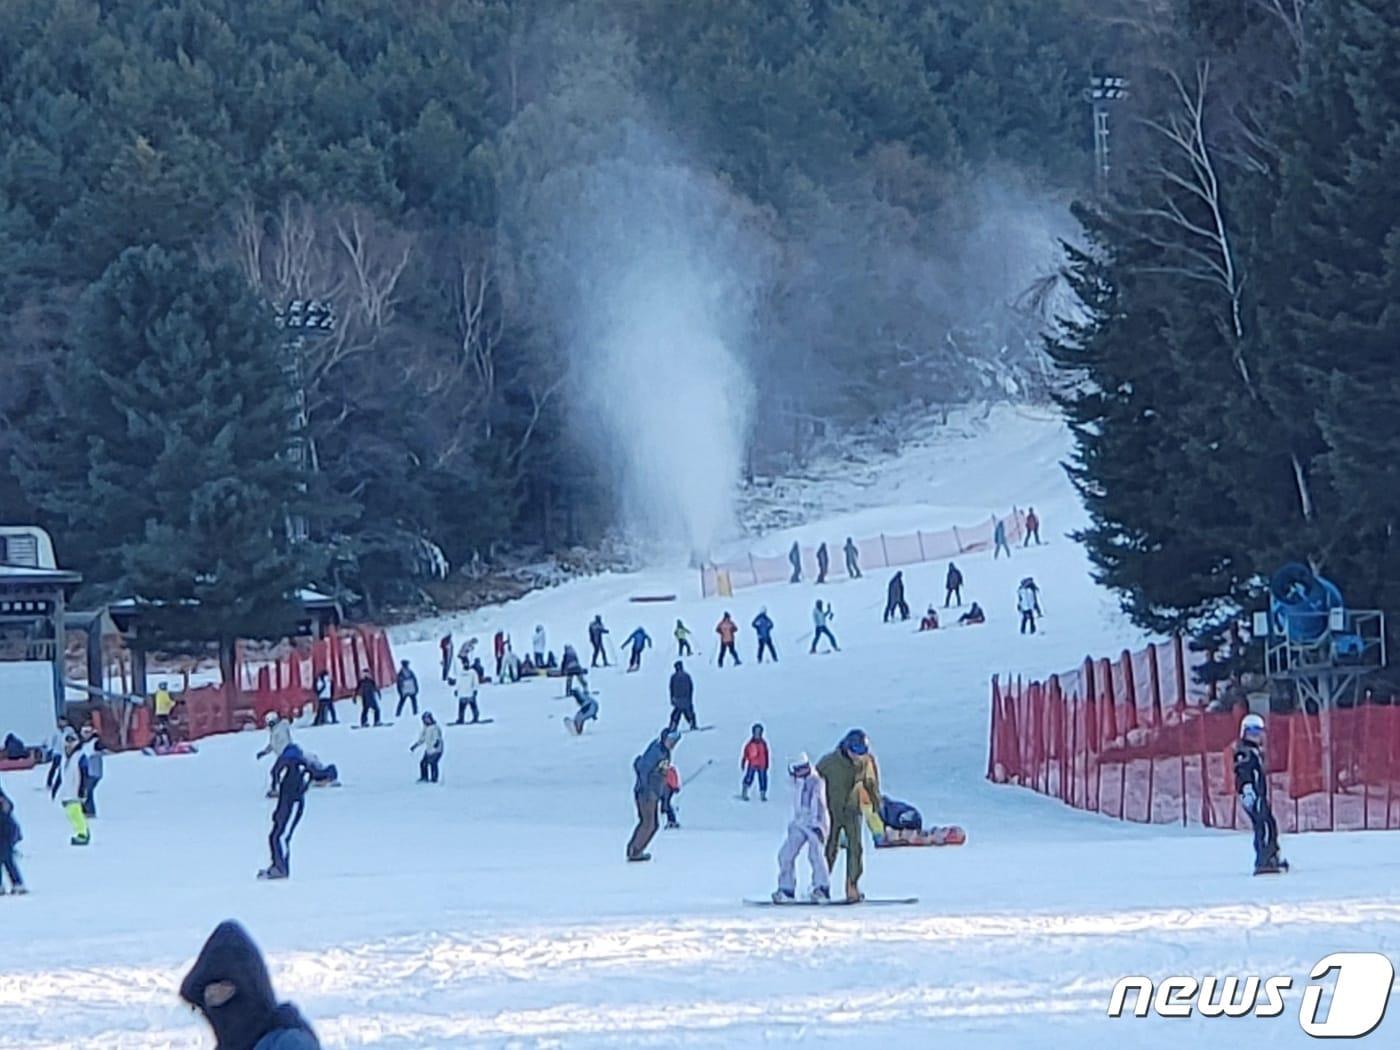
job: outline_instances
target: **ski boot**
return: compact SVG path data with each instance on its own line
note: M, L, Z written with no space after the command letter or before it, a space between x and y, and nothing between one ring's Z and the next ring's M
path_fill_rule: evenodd
M631 863L649 862L652 856L647 852L643 852L635 855L628 855L627 860Z
M766 791L760 791L760 801L764 802L768 801Z
M810 894L810 899L813 903L822 904L830 903L830 892L828 887L814 887Z
M90 842L90 835L74 835L70 840L70 845L77 846L87 846Z
M740 799L746 802L750 801L749 795L747 786L741 789Z
M674 830L680 828L680 824L676 821L668 821L665 826L664 826L666 830Z
M865 896L859 889L856 883L848 881L846 887L846 902L852 904L859 903L865 900Z
M774 891L771 897L774 904L794 904L796 900L794 892L781 889Z
M286 879L288 876L287 872L280 868L274 866L261 870L257 874L257 878L261 880L273 880Z

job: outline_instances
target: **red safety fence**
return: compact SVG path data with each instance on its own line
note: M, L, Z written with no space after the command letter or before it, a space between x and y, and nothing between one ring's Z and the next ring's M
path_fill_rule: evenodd
M1202 697L1193 694L1189 673L1199 654L1188 654L1179 639L1111 660L1087 660L1081 668L1043 681L992 681L992 710L988 778L996 783L1017 785L1058 799L1075 808L1133 822L1245 829L1249 824L1236 802L1231 757L1243 710L1208 712ZM1282 832L1400 828L1400 707L1369 704L1320 713L1268 714L1266 743L1273 810Z
M897 567L993 550L996 519L993 515L980 524L931 532L917 531L911 534L885 535L857 540L858 566L861 571ZM751 553L740 558L704 566L701 570L702 597L731 593L736 589L787 581L791 579L792 567L787 554L776 556L758 556ZM844 551L845 537L827 541L829 556L828 578L841 578L847 575ZM1025 533L1025 512L1015 508L1005 517L1007 541L1013 545L1023 541ZM816 546L800 547L803 579L813 579L817 576Z

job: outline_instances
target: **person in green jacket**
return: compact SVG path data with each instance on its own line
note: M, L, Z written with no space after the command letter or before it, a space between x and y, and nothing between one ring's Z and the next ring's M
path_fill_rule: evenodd
M877 770L868 746L866 734L861 729L852 729L842 740L836 749L818 763L817 769L824 781L831 820L831 832L826 843L826 858L829 871L834 869L843 831L846 845L846 896L849 901L863 900L858 884L863 871L862 856L863 852L861 796L878 799L880 795Z
M691 633L681 620L677 618L674 635L678 648L678 657L693 656L692 647L690 641Z

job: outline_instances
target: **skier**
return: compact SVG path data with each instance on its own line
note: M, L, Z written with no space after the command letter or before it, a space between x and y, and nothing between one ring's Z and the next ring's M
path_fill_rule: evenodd
M96 817L95 800L95 791L104 774L104 756L106 748L91 726L84 726L81 732L82 751L79 758L79 793L83 801L83 813L89 819Z
M330 674L323 669L317 675L314 682L314 687L316 702L316 712L313 725L329 724L339 724L334 704L332 683Z
M789 551L788 558L790 564L792 568L792 574L790 579L790 583L795 584L800 582L802 573L801 564L801 551L798 542L794 541Z
M560 671L565 678L565 695L569 694L573 687L575 679L584 679L586 672L582 667L580 658L572 645L566 644L563 649Z
M0 895L6 893L3 882L3 876L8 875L11 884L9 892L14 895L23 895L27 892L15 859L15 848L22 839L22 832L14 814L14 803L0 789Z
M824 847L831 834L831 819L827 801L825 784L820 774L814 770L806 753L801 753L787 766L794 792L793 816L788 826L786 839L778 854L779 864L778 890L772 896L776 904L795 901L797 857L805 846L812 873L811 899L815 902L830 901L829 872Z
M652 645L652 640L643 627L639 626L624 641L624 647L630 647L629 660L627 670L630 674L641 669L642 654L644 649Z
M170 736L170 721L172 713L176 705L166 681L161 681L152 699L156 725L160 736L164 737L168 747Z
M829 604L824 607L821 600L817 600L814 607L813 615L814 631L810 654L816 654L818 642L824 637L828 640L833 650L839 652L840 648L829 627L829 623L834 617L834 611Z
M451 676L453 640L450 632L440 638L441 676L443 682L447 682Z
M869 753L867 737L862 730L852 729L842 740L836 749L818 763L817 770L825 784L827 805L831 816L831 831L826 840L825 858L828 870L833 870L844 833L846 849L846 899L854 903L864 899L858 884L863 871L862 813L860 806L861 791L870 799L880 798L878 778L873 758Z
M596 720L599 708L596 698L588 689L585 677L580 676L579 685L570 689L569 694L576 702L578 709L575 715L565 720L575 735L581 735L585 723L590 720Z
M741 799L749 802L749 789L757 777L761 801L767 801L769 758L769 751L767 743L764 739L764 726L756 722L752 727L750 740L745 743L741 757L741 769L744 773L741 790Z
M1009 559L1012 553L1007 538L1005 523L1003 519L994 519L994 560L1000 557L1001 553L1005 552Z
M498 629L493 639L493 653L495 660L495 680L499 682L502 677L504 657L508 642L508 635Z
M590 667L597 668L600 657L605 668L609 666L607 655L603 645L604 636L610 633L604 625L600 614L595 616L588 629L589 638L592 648Z
M1280 857L1277 825L1272 813L1268 790L1268 781L1263 749L1265 724L1261 716L1250 713L1243 718L1240 725L1240 738L1235 748L1233 762L1236 787L1241 804L1252 824L1255 856L1254 874L1269 874L1288 870L1288 864Z
M70 845L85 846L90 843L90 831L84 811L83 779L81 775L82 746L77 736L70 730L64 744L64 758L61 784L71 785L64 793L66 797L59 800L73 831Z
M720 638L720 649L718 657L718 667L723 667L726 653L732 656L735 666L739 666L741 662L736 651L735 644L738 628L730 613L725 611L721 620L714 629Z
M978 603L974 601L968 611L961 616L958 621L959 625L977 625L985 623L986 619L984 612Z
M859 550L851 537L847 537L843 550L846 568L848 575L851 579L860 579L862 575L859 566Z
M818 569L818 575L816 583L821 584L825 583L829 565L829 555L827 545L824 540L819 546L816 553L816 558Z
M690 641L691 633L682 620L677 619L674 634L677 645L677 657L684 657L694 655Z
M273 814L269 841L271 860L269 867L257 873L260 879L282 879L290 876L289 853L292 836L304 812L305 794L313 776L298 746L294 744L288 744L273 767L274 787L273 794L277 801Z
M61 785L61 774L65 753L66 740L73 731L65 719L59 718L56 724L57 728L46 745L50 762L46 778L46 784L52 799L56 797Z
M545 629L542 624L536 624L532 639L532 650L534 666L538 669L545 668L548 660L547 653L547 638Z
M1037 630L1037 616L1041 615L1038 599L1038 589L1031 578L1027 577L1021 581L1017 594L1017 608L1021 615L1020 633L1024 635L1028 633L1035 634Z
M884 612L884 622L889 623L897 611L902 621L908 621L910 614L905 597L902 570L896 572L890 581L887 588L887 602Z
M431 712L425 711L422 715L423 727L417 740L410 748L411 752L422 746L423 752L420 761L420 770L419 783L431 782L436 784L439 779L439 764L444 748L442 729L435 721Z
M401 716L406 702L411 703L413 715L418 713L418 682L415 673L411 670L409 660L403 659L396 675L396 687L398 695L398 702L395 713L396 717Z
M457 701L457 720L451 724L458 725L465 724L465 712L469 706L473 716L470 723L477 723L480 719L479 709L477 700L481 677L475 666L470 666L465 670L459 673L456 679L451 681L454 691L454 696Z
M666 769L663 788L659 801L660 811L666 818L665 829L671 830L680 828L672 800L680 791L681 783L679 772L674 765L669 765Z
M1032 506L1028 511L1025 520L1026 535L1022 547L1030 546L1032 538L1037 546L1042 545L1040 534L1040 521Z
M291 723L280 718L277 712L269 711L265 716L264 721L269 733L268 744L255 755L260 760L268 755L281 756L286 748L292 744L291 733ZM268 797L273 797L276 790L276 781L278 773L276 762L274 763Z
M939 629L939 620L938 613L932 604L928 608L924 617L921 621L919 628L920 632L933 631Z
M954 604L954 598L956 598L956 606L961 607L963 603L962 591L964 580L962 572L957 567L955 563L950 562L947 572L945 582L946 593L945 600L945 609Z
M374 717L374 726L381 726L381 717L379 703L380 691L370 671L366 669L361 675L358 685L358 693L361 704L360 726L365 728L369 723L369 715L372 709Z
M758 647L757 662L761 664L765 649L770 655L773 662L777 662L778 658L772 640L773 622L767 613L766 607L761 607L760 612L753 622L752 627L756 632L758 640Z
M214 929L178 990L181 998L202 1013L216 1037L216 1050L320 1050L320 1043L307 1021L291 1003L277 1004L266 965L247 932L237 922L225 921Z
M697 729L697 722L693 704L694 687L692 678L685 670L682 662L678 659L674 665L674 671L669 683L669 696L672 710L668 726L669 730L677 730L683 718L691 730Z
M634 797L639 820L627 846L626 856L629 862L643 862L652 859L646 848L658 829L658 810L661 796L665 786L665 774L671 763L673 749L680 738L679 732L668 728L662 731L658 738L652 741L643 753L634 760L633 767L635 776Z

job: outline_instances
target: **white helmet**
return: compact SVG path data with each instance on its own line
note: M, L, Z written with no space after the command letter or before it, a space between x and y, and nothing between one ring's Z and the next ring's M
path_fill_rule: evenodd
M1265 728L1264 718L1257 714L1252 713L1245 716L1240 723L1240 737L1245 738L1262 734Z
M810 759L806 752L802 752L788 762L788 768L789 774L793 776L801 776L811 769Z
M276 711L269 711L265 716L265 725L270 727L275 724L280 719Z

